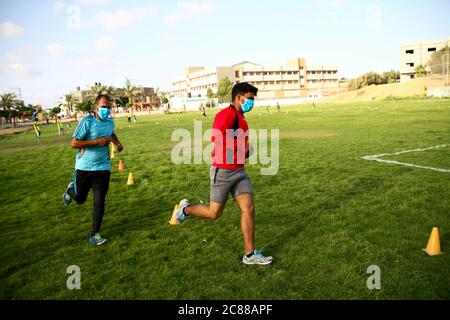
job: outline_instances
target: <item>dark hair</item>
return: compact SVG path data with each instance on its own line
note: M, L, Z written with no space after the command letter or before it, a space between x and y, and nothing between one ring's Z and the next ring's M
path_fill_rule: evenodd
M95 104L98 104L101 99L103 98L109 101L110 102L111 102L111 98L107 95L105 94L101 94L97 96L95 100Z
M238 83L235 85L234 86L232 90L232 99L233 103L235 99L238 95L243 95L247 93L254 93L256 96L258 92L258 89L252 85L246 82L241 82L243 83Z

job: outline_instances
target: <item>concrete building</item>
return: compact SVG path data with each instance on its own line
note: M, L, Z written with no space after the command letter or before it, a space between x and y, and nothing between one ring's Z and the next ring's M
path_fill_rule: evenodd
M405 82L415 78L416 76L416 68L421 65L426 66L431 57L433 53L449 45L450 37L446 40L432 41L422 41L411 43L405 43L400 46L401 82ZM426 71L431 71L428 67Z
M81 103L85 102L90 95L90 90L81 90L81 88L77 86L77 90L69 93L72 95L74 102L74 104Z
M172 95L176 98L205 98L209 88L216 94L220 80L228 77L231 83L248 82L254 85L259 89L258 96L259 99L273 99L303 97L318 97L335 93L339 91L339 85L338 70L337 66L307 66L303 58L291 60L284 66L263 66L246 61L229 67L218 67L214 69L207 70L202 67L190 67L185 70L184 76L173 81L173 88Z

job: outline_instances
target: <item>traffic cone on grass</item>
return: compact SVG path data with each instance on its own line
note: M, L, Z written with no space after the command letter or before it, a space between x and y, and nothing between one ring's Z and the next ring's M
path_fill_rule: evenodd
M442 254L441 249L439 236L439 232L437 227L433 228L433 229L428 242L426 249L422 249L430 256L435 256L440 255Z
M128 186L131 186L135 184L135 181L132 173L130 171L127 183Z
M120 159L119 162L119 171L123 172L125 169L123 161Z
M175 214L179 207L179 205L177 204L174 209L170 220L169 219L169 224L172 225L177 225L178 223L175 218Z

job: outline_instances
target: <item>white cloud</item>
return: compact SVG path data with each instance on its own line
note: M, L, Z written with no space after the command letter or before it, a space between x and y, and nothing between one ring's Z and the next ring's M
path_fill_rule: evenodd
M166 44L170 45L171 44L179 43L181 41L180 37L175 34L171 33L164 33L160 35L160 39Z
M69 64L73 67L77 68L78 69L101 69L115 66L115 62L113 60L104 58L97 57L93 57L83 56L85 57L80 57L71 59L69 60Z
M56 59L61 57L64 55L64 51L65 49L63 45L55 43L56 44L49 44L46 48L47 53L54 59Z
M122 9L115 11L109 11L101 12L97 14L92 22L94 25L98 24L103 28L108 31L113 31L129 27L137 23L146 18L154 16L157 14L157 9L153 6L148 6L146 7L137 7L126 9Z
M66 5L64 1L55 1L53 5L53 12L57 14L61 13L65 9Z
M346 4L347 4L348 0L314 0L314 1L317 6L329 8L333 8L340 7Z
M113 39L112 36L105 36L97 39L96 40L94 44L95 48L101 50L108 49L112 49L116 47L116 44Z
M88 6L95 5L103 5L108 3L110 1L108 0L77 0L74 2L80 5Z
M380 30L382 23L382 10L380 6L376 5L372 5L367 8L367 25L369 30L372 31L376 31Z
M191 1L181 2L177 4L177 10L174 14L170 15L165 18L166 23L173 25L184 21L189 18L197 17L201 17L207 15L215 10L217 6L216 2L212 0L207 0L209 1L199 2Z
M26 61L30 57L31 51L26 49L23 50L10 52L5 55L6 61L5 67L2 68L2 73L5 73L9 75L22 76L26 76L28 77L40 75L44 72L36 68L30 67Z
M0 37L9 38L17 37L22 35L25 33L25 29L22 27L13 22L9 21L1 24L0 25Z

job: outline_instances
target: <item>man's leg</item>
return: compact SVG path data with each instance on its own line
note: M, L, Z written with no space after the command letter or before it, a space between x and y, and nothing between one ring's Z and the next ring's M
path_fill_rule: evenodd
M241 194L236 198L236 202L237 202L242 212L241 217L241 228L243 236L245 250L245 254L248 255L254 252L255 248L254 241L254 224L255 226L254 218L255 208L254 210L253 194Z
M253 197L253 189L251 181L245 169L240 171L240 181L233 186L231 193L238 204L242 212L241 219L241 227L243 236L245 251L242 261L245 264L250 265L248 264L267 265L273 262L273 258L269 256L265 258L260 251L255 250L254 239L254 234L255 222L254 217L255 213Z
M185 208L184 213L188 216L192 216L200 218L215 220L219 218L222 214L225 207L225 203L221 204L222 203L212 202L210 204L204 205L203 204L197 205L189 206Z
M71 198L79 204L83 204L87 198L92 185L91 173L86 171L76 170L74 174L74 188L69 188L68 193Z
M93 225L92 236L100 232L100 230L104 214L105 208L105 203L106 195L108 191L110 179L110 171L98 171L93 173L93 180L92 187L94 194L94 201L93 216L92 214L93 220Z
M226 180L218 167L211 167L210 172L211 187L210 194L210 204L204 205L196 205L190 206L186 199L180 202L180 208L171 216L180 222L184 221L186 217L194 216L195 217L214 220L218 219L222 214L232 187L232 182ZM185 200L185 205L182 204Z

